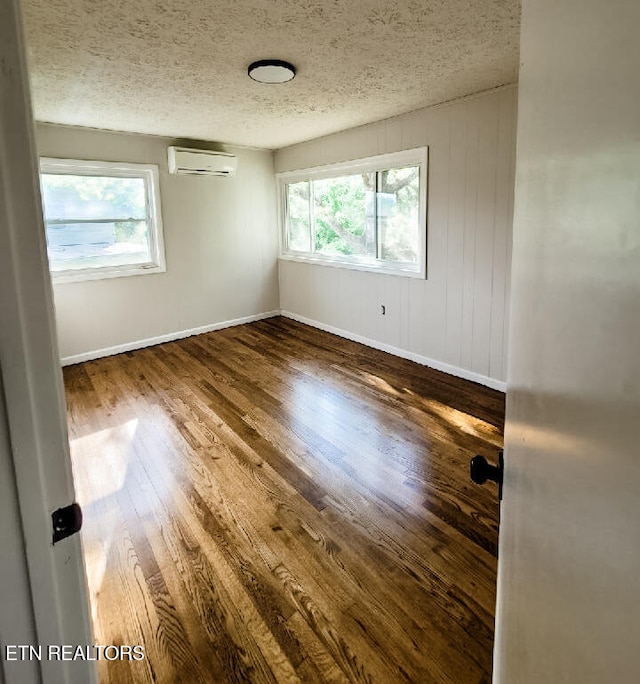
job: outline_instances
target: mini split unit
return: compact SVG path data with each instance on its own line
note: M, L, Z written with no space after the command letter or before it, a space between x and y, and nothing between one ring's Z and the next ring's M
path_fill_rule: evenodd
M168 166L170 174L185 175L198 175L231 177L235 175L237 164L237 158L233 154L171 146L168 149Z

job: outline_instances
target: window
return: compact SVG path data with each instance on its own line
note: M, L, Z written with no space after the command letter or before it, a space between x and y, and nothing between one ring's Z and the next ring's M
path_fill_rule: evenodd
M164 253L158 187L158 168L153 165L130 164L43 158L40 162L40 180L50 269L54 283L132 275L165 271Z
M426 277L426 215L427 147L350 162L278 174L282 211L282 258L315 262L417 277Z

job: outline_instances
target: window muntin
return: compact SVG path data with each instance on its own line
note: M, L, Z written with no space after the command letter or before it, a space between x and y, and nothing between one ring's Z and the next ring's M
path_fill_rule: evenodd
M54 159L41 159L41 189L50 268L54 282L65 282L165 271L158 187L158 171L155 165L130 164Z
M322 262L354 268L423 277L426 270L426 210L427 148L420 149L324 167L278 174L281 187L283 230L281 257L289 259Z

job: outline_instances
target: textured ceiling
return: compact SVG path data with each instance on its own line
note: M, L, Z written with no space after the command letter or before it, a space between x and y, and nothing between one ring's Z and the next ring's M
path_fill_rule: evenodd
M514 0L240 0L225 2L217 0L23 0L35 116L41 121L275 148L517 81L520 1ZM263 85L249 79L246 72L249 62L267 57L291 61L299 70L295 79L285 85Z

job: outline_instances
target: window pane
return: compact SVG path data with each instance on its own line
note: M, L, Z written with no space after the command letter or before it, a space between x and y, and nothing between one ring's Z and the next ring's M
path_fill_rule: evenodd
M317 253L328 255L337 255L376 256L374 196L375 192L375 172L313 181L314 192L315 248Z
M378 196L378 226L380 238L380 258L391 261L410 263L418 263L419 239L420 232L419 217L419 189L420 185L419 166L391 169L380 172L380 192Z
M288 246L290 250L306 252L310 251L311 243L310 214L310 183L308 182L300 182L287 185L288 229Z
M149 226L146 215L146 194L145 179L137 177L131 178L58 174L42 174L41 180L48 250L51 271L57 271L151 263L152 259Z
M57 221L64 219L146 219L146 191L144 179L139 177L128 178L101 176L56 174L42 174L42 191L46 220Z

